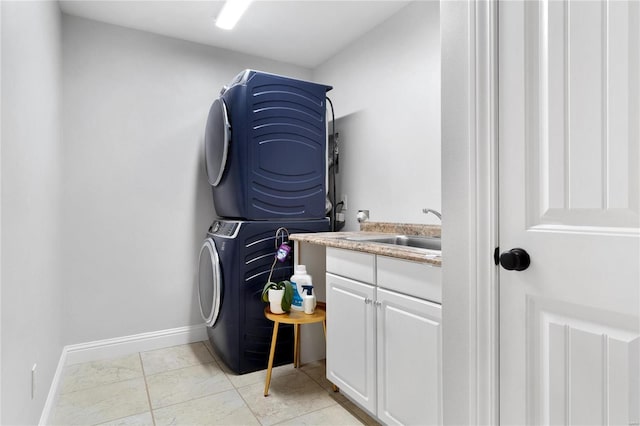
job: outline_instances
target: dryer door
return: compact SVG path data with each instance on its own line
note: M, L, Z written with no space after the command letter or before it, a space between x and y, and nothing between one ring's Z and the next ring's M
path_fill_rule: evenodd
M220 310L221 282L222 277L218 254L213 240L209 237L204 243L201 249L199 257L198 288L198 296L201 315L207 326L212 327L216 321Z
M224 99L220 97L214 101L210 109L206 126L204 146L205 154L205 163L206 171L209 183L213 186L217 186L223 178L231 135L231 129L226 106Z

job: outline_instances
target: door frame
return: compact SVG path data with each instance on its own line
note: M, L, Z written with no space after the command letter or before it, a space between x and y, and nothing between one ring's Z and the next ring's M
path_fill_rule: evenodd
M499 242L498 209L498 80L497 69L498 2L490 0L440 1L442 100L442 140L443 326L443 424L499 424L499 296L498 269L493 260L493 253Z

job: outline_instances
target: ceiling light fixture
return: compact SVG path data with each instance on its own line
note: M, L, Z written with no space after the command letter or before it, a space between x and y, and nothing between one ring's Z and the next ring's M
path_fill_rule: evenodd
M229 30L233 28L247 9L252 1L253 0L227 0L224 5L215 22L216 26L222 29Z

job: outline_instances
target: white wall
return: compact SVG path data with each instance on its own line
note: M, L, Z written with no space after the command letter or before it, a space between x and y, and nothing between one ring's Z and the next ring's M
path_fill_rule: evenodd
M371 220L416 223L440 223L433 215L425 216L421 211L424 206L440 210L441 203L440 182L440 46L439 1L415 1L314 70L314 80L335 86L328 94L336 109L336 129L340 134L340 171L338 179L338 193L348 194L348 205L346 230L358 230L355 218L358 209L370 209Z
M60 13L56 2L4 2L0 3L1 11L2 68L1 73L2 137L1 175L2 190L1 235L1 350L2 424L37 424L62 350L60 308L63 289L59 278L60 256L59 208L60 126ZM31 368L37 362L35 398L31 399Z
M207 229L214 216L210 190L204 174L202 154L203 133L209 107L221 88L243 69L252 68L309 79L311 70L201 45L64 15L63 26L64 155L63 162L63 277L65 285L64 316L64 344L72 344L202 323L195 293L197 257Z

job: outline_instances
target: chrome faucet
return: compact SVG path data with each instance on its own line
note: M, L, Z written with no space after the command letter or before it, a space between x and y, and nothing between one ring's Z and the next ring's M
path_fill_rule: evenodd
M441 221L442 220L442 216L441 213L433 209L427 208L423 208L422 211L424 214L428 214L431 213L438 217Z

